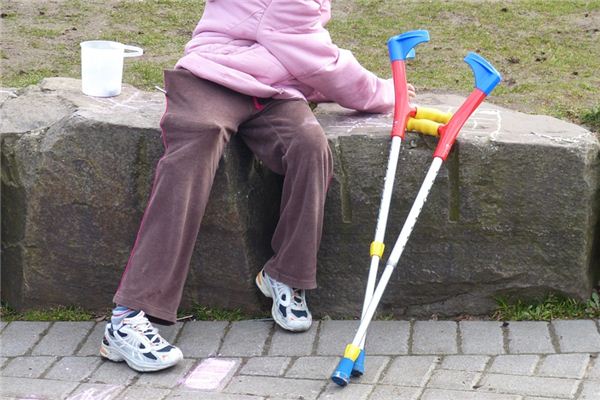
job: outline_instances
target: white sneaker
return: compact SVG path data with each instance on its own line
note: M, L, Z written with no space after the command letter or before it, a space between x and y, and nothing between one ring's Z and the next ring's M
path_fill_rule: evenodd
M312 315L308 309L305 297L305 290L301 289L294 289L269 277L262 269L256 277L256 284L263 294L268 297L273 298L272 315L276 323L286 330L293 331L305 331L310 328L312 321Z
M143 311L135 311L123 319L122 325L117 329L113 329L111 322L106 325L105 332L100 349L100 355L112 361L119 362L125 361L132 369L142 372L151 371L156 371L171 367L184 358L180 349L170 344L159 335L157 329L148 321Z

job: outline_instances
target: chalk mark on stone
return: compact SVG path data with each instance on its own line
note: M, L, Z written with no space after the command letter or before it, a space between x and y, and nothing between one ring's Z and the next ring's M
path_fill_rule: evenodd
M109 400L112 395L116 390L122 388L119 386L114 386L107 389L102 390L93 388L88 389L74 396L70 396L67 400Z
M502 124L502 118L499 110L476 110L473 114L466 122L461 132L467 134L480 134L489 131L489 136L492 141L497 140L498 135L500 132Z
M102 108L108 112L119 108L123 108L135 111L140 111L141 109L145 109L150 106L154 106L163 105L162 101L156 101L150 100L138 99L140 92L136 91L127 98L122 101L115 100L114 98L104 98L90 97L95 101L101 105L105 107Z
M553 136L538 133L534 131L530 131L529 133L533 135L538 137L547 139L553 142L561 143L578 144L582 142L582 139L587 135L580 135L573 138L564 138Z
M201 362L196 368L192 370L184 380L183 385L192 389L213 391L218 389L221 386L222 382L230 376L237 363L236 360L210 358Z

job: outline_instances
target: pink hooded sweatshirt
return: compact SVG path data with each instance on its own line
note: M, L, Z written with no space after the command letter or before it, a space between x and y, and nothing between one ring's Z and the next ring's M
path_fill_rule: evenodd
M184 56L176 63L176 68L184 68L201 78L212 81L244 94L258 97L283 99L302 98L316 102L335 102L347 108L370 112L390 112L394 103L393 81L379 78L361 66L350 51L339 48L332 43L330 36L324 26L330 18L330 0L207 0L202 18L193 33L193 38L186 46Z

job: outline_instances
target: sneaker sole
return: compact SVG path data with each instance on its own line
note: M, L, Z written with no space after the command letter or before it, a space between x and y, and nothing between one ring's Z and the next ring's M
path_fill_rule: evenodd
M100 348L100 356L114 362L126 362L129 367L134 370L140 372L152 372L161 370L169 368L177 364L177 363L182 360L178 359L171 363L157 366L153 365L144 365L142 366L132 362L125 357L121 352L114 348L107 346L102 342Z
M266 297L273 298L273 295L270 289L270 286L265 282L264 281L262 275L262 271L260 271L257 275L255 279L255 283L259 289Z
M306 331L310 329L310 325L306 328L298 328L287 325L285 320L280 314L275 301L273 299L273 303L271 311L272 316L275 322L282 328L288 331L297 332L302 332ZM257 286L264 295L269 298L274 298L274 295L271 290L270 286L264 280L262 276L262 271L257 274L255 281Z

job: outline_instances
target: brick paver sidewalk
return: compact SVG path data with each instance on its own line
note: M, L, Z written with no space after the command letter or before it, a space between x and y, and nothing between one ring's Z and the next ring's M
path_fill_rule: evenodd
M4 399L53 399L86 400L132 399L149 400L176 399L242 400L315 399L388 400L540 400L559 399L600 400L600 321L577 320L547 322L443 321L377 321L372 324L367 345L366 374L341 389L328 379L357 326L357 321L316 321L311 330L301 334L292 334L281 330L270 321L212 322L188 322L161 329L163 336L181 347L186 357L182 363L167 371L141 374L131 370L123 363L104 361L97 354L105 323L81 322L0 322L0 396Z

